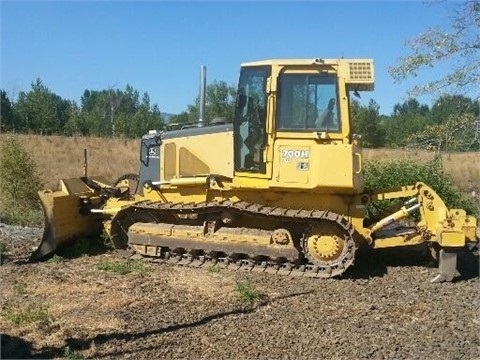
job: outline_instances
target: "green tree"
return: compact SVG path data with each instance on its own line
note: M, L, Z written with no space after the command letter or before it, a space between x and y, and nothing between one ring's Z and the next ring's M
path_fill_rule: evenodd
M132 136L140 137L144 134L149 130L162 130L164 127L163 119L162 119L160 111L156 104L152 106L150 104L150 99L147 93L144 93L141 102L137 107L133 116L132 120L128 129L128 133Z
M476 117L468 113L461 114L463 115L452 114L447 121L440 124L433 124L418 132L411 135L407 140L410 147L432 150L443 151L471 151L480 150L480 127Z
M440 27L430 28L422 34L408 41L407 45L411 51L410 55L401 58L398 66L389 67L389 72L396 81L400 81L410 77L415 77L418 72L428 69L441 63L449 62L451 71L439 79L414 86L409 92L413 96L425 94L435 94L454 90L458 93L467 93L472 90L475 94L479 94L480 72L480 57L478 56L480 48L480 0L471 0L452 4L448 2L448 6L453 6L450 26L446 29Z
M183 124L187 123L192 122L191 119L190 114L188 111L184 111L179 114L173 115L170 119L170 124ZM197 119L194 121L198 121L198 116L197 114Z
M14 110L18 118L19 130L24 131L28 131L43 134L50 134L60 132L65 124L69 121L70 107L71 103L50 91L38 77L31 85L31 90L28 92L20 92L16 104L15 102Z
M5 131L15 130L15 118L12 104L5 91L0 89L0 131L4 132Z
M402 103L398 103L394 105L392 116L384 122L385 128L385 145L391 147L400 147L408 145L407 139L413 134L424 129L428 125L430 111L428 106L420 104L416 99L410 99Z
M206 90L205 116L207 121L211 121L215 118L221 117L225 118L227 122L232 122L234 117L236 96L236 88L232 86L227 85L227 83L223 81L215 81L211 84L207 85ZM196 123L199 118L199 105L200 101L198 95L195 100L194 104L188 105L187 110L171 118L170 123Z
M111 107L110 103L111 95L110 91L106 90L97 91L95 90L85 90L80 100L81 107L80 114L81 119L79 122L89 129L89 135L102 136L108 136L112 134L111 113Z
M408 116L413 115L428 116L430 110L428 105L420 104L417 99L411 98L401 104L399 103L395 104L393 110L393 116Z
M461 95L452 95L446 94L441 96L436 100L432 106L431 113L431 122L437 124L441 124L447 121L452 116L457 115L470 114L478 116L479 114L479 104L475 101L468 97Z
M383 128L382 121L379 112L379 106L372 98L369 102L368 106L362 106L356 100L352 100L350 105L351 109L352 127L353 133L361 135L361 142L364 147L369 148L376 148L384 146L385 140L385 132Z
M216 81L212 84L206 87L206 115L207 119L212 120L217 117L221 117L225 118L228 122L232 122L234 117L236 97L236 88L232 86L228 86L226 82L222 81Z
M88 122L85 116L82 116L80 107L73 101L70 108L70 114L68 122L65 125L63 131L65 135L72 136L72 135L77 136L86 136L90 135L91 130Z
M159 108L156 104L152 106L148 94L145 92L140 100L140 93L128 84L124 90L114 89L107 89L98 91L90 90L85 90L81 100L81 108L79 116L74 119L74 123L70 124L72 129L89 129L89 134L100 136L118 136L137 137L142 135L152 129L163 129L164 125Z

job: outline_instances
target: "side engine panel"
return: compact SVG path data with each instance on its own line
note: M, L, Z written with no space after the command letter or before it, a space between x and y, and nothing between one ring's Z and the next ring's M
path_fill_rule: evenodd
M140 157L139 188L140 194L144 184L148 182L167 182L176 178L213 174L233 178L233 130L231 124L192 128L162 133L156 132L143 136L141 143Z
M177 131L168 132L162 135L162 146L160 150L160 181L168 181L175 178L213 174L224 176L229 178L233 177L233 133L232 124L194 128Z

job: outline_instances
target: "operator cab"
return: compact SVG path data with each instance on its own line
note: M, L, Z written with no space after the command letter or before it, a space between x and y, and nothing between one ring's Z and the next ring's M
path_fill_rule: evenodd
M325 172L332 172L335 162L345 164L339 175L343 182L339 187L346 191L358 191L361 187L361 153L352 138L348 99L350 91L374 90L373 64L372 60L322 59L301 59L299 60L268 60L242 64L240 74L234 122L234 170L238 186L243 186L242 178L266 179L265 187L286 187L301 183L307 187L329 189L335 187L334 180L328 177Z
M317 74L281 73L278 79L278 90L276 96L276 131L315 133L320 132L341 132L341 124L339 120L337 75L328 74ZM269 95L267 87L271 74L271 67L243 67L240 74L238 93L235 116L235 169L241 171L265 172L265 165L264 152L267 142L267 110Z

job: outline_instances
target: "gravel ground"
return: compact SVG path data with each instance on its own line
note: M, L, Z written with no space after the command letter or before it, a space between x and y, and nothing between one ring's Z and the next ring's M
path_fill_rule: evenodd
M209 359L279 359L476 359L480 358L480 308L478 266L478 253L464 252L460 258L461 275L454 283L430 284L437 271L423 251L383 251L360 256L354 268L339 279L326 280L295 278L242 271L219 270L211 268L196 269L176 266L143 263L137 270L124 275L99 269L113 262L125 262L125 252L105 252L69 259L55 258L43 263L27 263L23 261L38 244L42 229L0 226L0 239L6 248L0 266L2 358L45 358L148 359L168 358ZM248 285L256 294L250 302L241 301L238 284ZM39 309L43 311L36 321L15 321Z

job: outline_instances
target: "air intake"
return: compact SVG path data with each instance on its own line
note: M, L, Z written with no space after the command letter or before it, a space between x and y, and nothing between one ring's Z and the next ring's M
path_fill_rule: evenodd
M360 81L371 81L373 78L373 70L372 63L370 62L351 62L349 63L350 73L350 80L353 82Z

